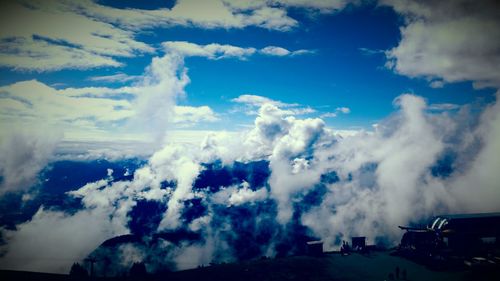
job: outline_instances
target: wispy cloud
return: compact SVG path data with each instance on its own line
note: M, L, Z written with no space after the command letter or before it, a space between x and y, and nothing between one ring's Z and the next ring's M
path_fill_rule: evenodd
M435 104L431 104L426 108L429 110L438 111L455 110L460 108L460 105L456 104L448 103L439 103Z
M110 75L100 76L93 76L88 78L88 80L96 82L115 83L124 83L138 81L141 77L142 76L134 75L130 75L120 72L118 72L118 73Z
M259 107L264 104L267 103L273 104L279 106L296 106L299 104L291 104L278 101L262 96L249 94L244 94L232 99L231 101L237 103L245 104Z
M206 45L199 45L194 43L183 41L171 41L162 43L162 45L165 49L166 52L170 52L179 54L186 57L196 56L205 57L212 59L237 58L243 60L256 52L256 48L244 48L231 45L225 45L214 43Z
M204 57L215 60L227 58L236 58L241 60L245 60L249 57L255 54L261 54L269 56L277 56L279 57L294 56L314 53L314 51L308 50L302 50L290 51L284 48L275 46L269 46L259 50L253 47L241 47L232 45L213 43L205 45L200 45L195 43L184 41L169 41L161 43L167 52L174 52L186 57L198 56L199 57Z
M313 54L315 52L312 50L308 50L302 49L300 50L290 51L284 48L275 46L269 46L259 50L260 53L263 54L271 56L280 56L278 57L293 56L309 54Z
M369 56L379 54L384 54L385 52L384 50L378 49L371 49L362 47L357 49L363 54Z
M348 114L351 112L350 108L344 107L337 107L334 112L327 112L320 115L320 118L333 118L337 117L339 113L344 114Z

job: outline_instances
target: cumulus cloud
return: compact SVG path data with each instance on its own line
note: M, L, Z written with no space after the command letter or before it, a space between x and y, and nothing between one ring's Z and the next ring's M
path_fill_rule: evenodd
M457 180L463 180L464 175L462 169L469 171L468 164L457 160L453 169L458 171L450 177L440 177L433 173L432 167L450 149L459 155L467 152L474 143L469 141L477 132L473 129L461 126L460 119L449 119L448 115L429 115L425 113L426 105L421 98L410 95L403 95L394 103L401 108L401 112L379 125L374 133L369 135L359 134L340 141L337 145L322 157L336 159L330 162L340 178L339 182L329 185L329 192L319 207L313 209L302 217L303 223L312 228L322 237L326 237L327 244L335 244L335 237L332 233L345 237L368 234L373 240L382 233L384 238L396 243L400 234L393 226L419 221L440 213L473 211L471 210L494 211L493 205L483 205L472 202L472 198L487 196L493 190L487 184L476 189L478 197L457 194L461 189L474 190L457 185ZM495 131L490 122L482 122L481 127L489 131ZM480 138L494 146L498 140L488 140L488 135L481 134ZM485 111L483 118L489 114L490 110L494 111L495 105ZM468 207L460 206L458 202L465 202ZM463 140L454 139L459 135ZM334 208L336 212L327 211ZM341 180L349 178L353 180Z
M46 209L42 205L31 220L16 226L16 230L8 230L2 229L2 235L9 243L1 246L4 254L0 259L3 268L62 273L68 272L69 268L73 262L82 260L105 240L128 232L127 223L127 212L134 203L126 198L124 194L132 194L126 183L121 182L114 185L108 185L113 178L108 170L108 178L96 182L88 183L77 191L69 192L68 195L77 198L82 198L82 203L85 208L70 214L64 212Z
M117 219L108 217L113 213L99 209L80 211L73 215L69 215L62 212L51 211L40 208L30 221L16 226L16 231L3 230L2 234L9 243L2 246L2 250L6 252L0 259L3 268L8 268L14 270L19 270L67 273L71 265L76 261L83 260L91 251L106 239L126 232L126 226L116 223Z
M142 80L133 88L132 92L137 96L133 103L136 114L130 123L136 131L145 129L154 134L156 139L159 140L163 137L168 126L175 116L175 112L174 108L176 99L185 95L184 88L190 81L186 69L183 64L183 58L175 54L166 54L165 56L153 58L151 63L146 70Z
M304 192L313 187L315 182L318 182L321 174L321 170L309 169L309 164L304 165L300 168L297 167L297 160L303 163L307 157L311 156L312 151L317 145L322 135L329 136L324 131L324 122L320 119L315 119L295 120L291 119L291 125L285 135L277 140L276 144L270 157L271 177L269 181L271 189L271 193L278 202L279 206L277 220L283 224L288 222L292 218L293 212L291 200L294 195L299 192ZM330 141L334 141L333 137Z
M240 186L232 186L224 189L218 192L212 196L212 200L218 204L226 205L229 207L233 206L237 206L248 203L252 204L252 203L263 200L268 198L268 192L264 187L254 191L250 187L249 183L243 181Z
M455 187L453 191L457 199L459 208L465 212L487 212L498 211L499 201L497 196L499 191L498 183L500 178L497 172L500 168L500 160L496 156L500 150L500 105L498 101L500 97L500 92L496 91L497 102L486 110L481 117L481 125L476 132L480 137L484 145L479 154L474 157L469 169L455 179L452 183Z
M170 198L167 204L167 211L159 226L160 229L176 229L181 223L180 219L181 211L184 206L183 201L189 199L193 196L191 192L193 182L201 169L200 165L185 155L185 151L170 147L165 147L165 148L152 156L151 161L152 166L162 174L170 175L170 178L176 180L177 185Z
M219 119L210 107L206 106L195 107L189 106L175 106L174 110L175 116L173 122L178 123L185 123L188 125L192 125L193 123L197 123L201 121L213 122L219 120Z
M60 137L56 132L54 135L41 134L40 132L33 131L30 133L16 131L9 136L2 140L0 147L0 153L2 156L0 162L0 173L1 177L0 188L0 195L12 191L26 191L35 183L39 172L46 166Z
M314 190L315 186L324 181L323 176L334 171L339 178L327 184L327 192L317 206L302 214L302 223L327 242L328 247L334 247L338 238L359 235L367 235L374 241L397 242L400 234L395 226L423 220L435 214L450 212L481 211L495 211L496 197L489 197L488 204L481 205L471 194L462 194L463 190L489 196L498 190L489 184L495 182L489 169L478 169L491 176L483 175L484 184L476 189L464 187L475 180L469 163L459 160L453 163L453 174L446 176L436 174L434 166L448 153L475 158L477 151L494 150L498 140L493 122L498 114L497 105L489 107L483 114L479 127L464 127L461 119L473 117L461 117L468 109L462 108L458 115L435 113L436 108L449 108L450 106L429 105L419 96L403 95L394 101L398 112L381 122L374 132L359 132L348 134L341 138L335 137L336 133L326 129L319 119L294 119L272 104L263 103L255 122L255 127L246 134L244 144L239 151L251 159L269 159L271 172L269 181L270 195L278 204L277 221L283 224L289 223L303 197ZM491 155L484 165L493 168L499 166ZM219 140L210 147L225 145ZM477 138L488 145L478 145ZM463 181L469 175L471 181ZM458 186L457 181L466 183Z
M135 115L135 111L130 101L111 97L103 98L88 96L70 96L63 90L58 90L36 80L18 82L0 88L3 93L0 97L0 118L3 130L0 134L2 138L8 137L19 128L26 130L36 130L41 126L48 129L36 135L43 139L45 135L50 135L55 130L67 139L90 140L108 139L115 137L120 138L119 134L113 137L112 133L118 133L117 125Z
M278 106L287 109L280 109L282 114L291 115L304 115L314 113L317 111L309 106L303 106L299 104L295 103L287 103L280 101L257 95L248 94L244 94L232 99L231 101L238 104L242 104L243 105L242 109L237 107L233 109L233 112L244 111L248 115L258 115L258 110L262 105L267 104Z
M431 83L431 87L441 87L443 83L449 83L463 81L473 81L476 88L500 87L500 70L499 66L500 56L499 48L500 44L500 22L497 12L499 8L497 1L443 1L436 2L430 1L387 1L381 2L392 7L396 11L404 16L406 23L401 29L402 38L398 45L386 52L388 60L387 65L396 72L411 77L423 77L429 80L442 79Z
M317 118L300 119L290 115L275 105L262 103L252 129L234 134L212 132L198 144L169 144L152 155L144 166L136 170L132 181L115 181L109 172L107 178L87 184L67 195L81 199L84 208L71 214L41 208L33 219L18 226L17 231L5 231L4 259L11 258L8 267L21 268L14 258L47 248L58 240L70 244L73 230L80 230L79 221L98 220L82 237L90 243L67 246L67 257L81 258L94 250L98 243L112 236L129 232L130 213L139 200L147 200L165 206L153 231L172 234L176 231L190 231L199 235L200 240L175 242L157 241L146 247L135 244L124 244L118 247L118 259L124 268L137 258L143 259L151 268L187 268L212 261L224 261L278 253L278 243L291 243L296 235L307 235L323 239L327 248L334 249L342 239L360 235L367 236L370 242L394 244L399 240L401 234L396 225L419 223L435 214L454 212L496 211L498 205L496 169L500 167L495 153L500 142L498 123L500 112L497 104L487 106L475 122L461 122L470 119L478 112L464 106L456 111L433 111L423 98L405 93L394 101L396 112L380 122L373 132L360 132L339 138L337 132L326 127L323 121ZM268 175L259 182L240 170L232 175L230 171L240 165L253 165L264 160ZM47 271L67 271L70 263L39 263L34 260L42 255L33 253L33 263L29 263L30 268ZM28 239L36 234L36 244L26 249L20 242ZM454 155L452 163L442 164L447 155ZM245 249L236 248L242 238L245 242ZM44 226L51 226L51 235L37 235L49 231ZM63 255L55 250L46 251L55 255ZM440 165L449 165L445 174ZM160 261L155 256L165 257Z
M100 99L85 97L74 98L64 95L64 91L59 91L36 80L18 82L8 86L1 87L1 91L5 93L1 98L9 102L2 103L1 110L5 119L9 114L11 117L30 119L45 119L46 123L50 123L54 120L72 120L90 118L95 118L99 121L114 121L129 117L132 114L129 101L123 100Z

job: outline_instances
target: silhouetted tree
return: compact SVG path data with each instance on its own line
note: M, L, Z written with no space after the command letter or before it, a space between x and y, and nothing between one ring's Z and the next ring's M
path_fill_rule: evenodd
M70 271L69 275L73 277L87 277L88 275L87 271L78 263L74 263L71 268Z
M145 265L143 262L136 262L138 263L134 263L131 268L129 274L130 277L136 279L142 278L147 276L147 273Z

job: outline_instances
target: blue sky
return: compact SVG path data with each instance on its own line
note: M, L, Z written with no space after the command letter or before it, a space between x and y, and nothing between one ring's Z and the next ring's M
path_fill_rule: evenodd
M393 99L404 93L412 93L423 97L431 104L452 104L457 106L475 102L488 103L494 101L494 89L473 87L473 78L446 79L432 73L419 72L409 75L389 65L391 49L403 46L401 29L408 25L408 11L392 7L390 2L365 1L352 3L341 1L283 3L249 2L242 1L244 9L239 11L235 1L216 6L219 1L207 2L207 8L216 11L222 6L233 12L232 16L242 13L252 14L264 7L283 13L284 21L271 23L271 16L255 23L222 22L198 12L195 4L153 1L144 3L105 1L83 3L80 11L65 2L50 1L34 5L42 12L39 16L41 21L55 10L67 19L84 16L89 26L80 26L83 36L89 36L89 40L79 42L78 38L71 37L71 29L52 32L31 26L35 21L26 21L22 28L4 32L3 43L16 42L12 48L22 49L24 37L45 45L32 52L40 51L47 61L58 61L57 53L49 53L51 48L69 48L69 53L89 48L89 55L103 57L113 62L61 64L53 67L39 65L35 62L39 57L27 54L25 58L3 58L1 65L0 85L5 86L34 79L55 89L94 87L117 89L137 83L154 57L161 57L173 51L162 49L162 42L187 42L201 46L212 44L229 45L241 48L254 48L254 54L247 56L235 56L221 59L184 55L183 63L190 81L182 90L186 93L173 99L178 105L194 107L208 106L215 117L209 121L200 119L181 126L174 126L176 130L222 130L236 131L253 123L254 115L243 112L233 99L245 94L259 96L311 109L304 117L322 117L329 127L344 130L366 130L394 111ZM156 12L160 9L171 9L187 4L186 22L177 23L175 19L167 19L165 23L141 22L132 17L129 24L137 24L131 27L116 18L113 13L130 12L138 17L145 12ZM96 21L122 33L132 44L143 44L134 50L125 50L126 46L113 46L114 34L108 35L106 45L118 48L109 52L97 49L101 43L92 40L99 31L92 26ZM304 54L281 56L261 54L258 50L269 46L284 48L289 51L304 50ZM100 123L95 125L101 130L112 132L117 125ZM27 9L21 2L4 10ZM65 14L57 8L68 4L71 12ZM446 81L439 88L431 87L432 81ZM119 75L116 80L92 78ZM349 108L348 112L337 114L336 108ZM16 55L16 50L5 49L7 55ZM124 124L134 116L113 122ZM396 56L392 61L397 63L405 59ZM72 120L63 120L70 127ZM155 16L157 20L161 22L161 14ZM125 97L129 102L135 98ZM117 56L116 52L127 52ZM76 23L68 22L69 27Z

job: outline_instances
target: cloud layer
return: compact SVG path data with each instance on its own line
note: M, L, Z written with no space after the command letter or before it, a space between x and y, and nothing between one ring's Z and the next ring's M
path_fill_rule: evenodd
M290 115L272 103L262 103L252 128L237 135L211 133L197 147L190 144L169 144L152 155L144 166L136 170L130 180L114 180L110 172L107 178L87 184L67 195L81 200L82 208L70 213L41 208L31 220L17 226L17 230L3 231L7 241L2 250L6 253L1 260L4 268L11 268L60 272L66 271L72 262L47 262L53 255L80 259L89 254L102 242L118 235L133 233L118 240L111 240L92 253L103 258L114 256L117 262L101 264L103 270L125 270L133 261L144 260L151 270L163 268L181 269L209 263L261 256L300 252L302 243L308 239L323 239L328 250L337 247L341 240L360 235L367 236L370 243L392 245L398 241L401 234L396 226L423 222L430 216L443 213L496 211L498 205L497 188L499 163L495 153L500 143L498 120L500 113L498 104L489 105L479 116L466 106L453 113L432 111L421 97L405 93L394 101L396 112L381 122L374 132L340 138L319 119L312 118L300 119ZM136 206L151 206L147 217L158 217L154 220L138 220ZM19 257L32 255L34 261L21 264L15 262ZM34 244L27 247L21 242L35 236ZM75 245L74 237L79 237L89 243ZM70 245L66 248L50 247L56 242ZM72 235L72 231L79 232L84 227L84 234ZM474 123L463 123L463 119L479 121ZM86 220L100 222L86 224ZM132 229L131 221L136 221Z

